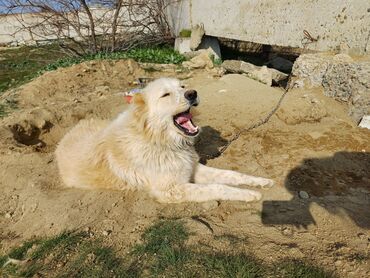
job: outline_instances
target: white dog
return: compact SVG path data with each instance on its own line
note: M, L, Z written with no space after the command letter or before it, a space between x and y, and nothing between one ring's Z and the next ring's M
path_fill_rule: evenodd
M70 187L89 188L134 189L146 190L160 202L168 203L191 202L202 202L212 200L236 200L248 202L261 199L261 194L256 191L231 187L245 184L253 186L269 187L273 185L273 180L250 176L233 171L211 168L198 163L198 157L193 146L193 142L200 130L193 122L190 108L198 104L197 92L193 90L185 90L177 79L162 78L149 83L141 94L135 95L133 103L129 109L121 114L112 122L97 120L83 120L67 133L58 146L56 152L57 161L61 176L66 185Z

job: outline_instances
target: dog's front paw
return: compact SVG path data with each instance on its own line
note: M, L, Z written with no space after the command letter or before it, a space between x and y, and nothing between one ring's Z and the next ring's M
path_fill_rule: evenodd
M270 188L274 185L274 181L270 179L261 178L259 182L259 185L263 188L268 189L266 188Z
M262 196L263 195L259 192L255 191L249 191L246 195L245 197L245 201L248 202L258 201L261 200Z

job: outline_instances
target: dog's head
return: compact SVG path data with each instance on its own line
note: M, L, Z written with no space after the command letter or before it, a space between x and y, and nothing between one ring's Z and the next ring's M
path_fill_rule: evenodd
M150 130L153 135L162 136L169 136L175 139L191 139L199 134L200 128L193 123L190 111L191 107L199 105L199 99L196 90L187 90L181 85L179 80L170 78L160 78L150 83L146 86L141 94L135 95L134 102L134 106L139 107L145 107L146 111L146 117L145 122L146 128Z

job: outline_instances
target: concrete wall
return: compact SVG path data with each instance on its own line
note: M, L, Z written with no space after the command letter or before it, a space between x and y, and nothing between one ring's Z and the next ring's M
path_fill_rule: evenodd
M355 54L365 54L370 52L370 0L228 0L214 0L210 1L198 0L183 0L175 6L171 15L174 29L177 33L183 28L187 28L203 22L207 35L254 42L264 44L306 48L319 51L330 51L337 50L341 45L349 47L351 52ZM317 42L305 43L310 41L305 38L304 29L314 38L318 38Z

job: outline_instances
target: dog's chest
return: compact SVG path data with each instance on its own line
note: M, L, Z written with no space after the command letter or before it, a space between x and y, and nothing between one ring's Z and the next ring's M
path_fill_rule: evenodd
M189 182L193 174L195 164L197 161L197 157L196 153L192 150L179 150L175 151L167 149L163 149L155 150L151 149L144 152L141 158L137 157L139 163L138 165L141 171L145 172L145 176L150 180L155 179L173 179L179 182Z

